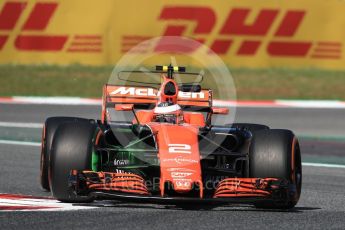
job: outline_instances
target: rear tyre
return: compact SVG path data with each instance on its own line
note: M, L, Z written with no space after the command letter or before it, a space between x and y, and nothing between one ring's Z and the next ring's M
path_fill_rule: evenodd
M255 132L251 143L249 155L249 176L255 178L282 178L286 179L291 183L291 187L294 192L287 197L287 202L278 203L274 202L261 202L254 205L258 208L285 209L293 208L297 203L300 197L302 182L302 176L301 155L298 141L294 134L289 130L272 129L270 130L263 130Z
M88 120L86 119L70 117L51 117L46 119L43 129L42 134L41 148L40 167L40 183L42 188L48 191L50 191L49 175L48 176L50 162L51 148L55 132L59 126L60 125L64 123L76 121L83 122L88 122Z
M235 123L231 124L228 124L228 126L230 126L234 128L246 129L252 132L258 131L261 130L268 130L269 128L268 126L260 124L246 123Z
M97 131L97 125L92 121L87 123L83 122L70 122L61 125L56 132L53 142L50 168L51 178L51 190L54 197L63 202L90 202L94 199L90 197L81 197L76 195L68 185L68 178L72 169L79 170L91 170L92 166L92 154L95 140L95 135Z

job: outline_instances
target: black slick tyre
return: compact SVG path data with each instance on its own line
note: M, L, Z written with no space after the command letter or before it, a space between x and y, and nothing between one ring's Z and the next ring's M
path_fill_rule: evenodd
M88 122L88 119L69 117L50 117L48 118L47 118L43 127L42 134L41 146L40 169L40 183L42 188L48 191L50 191L49 175L48 176L50 161L51 149L54 136L54 135L56 131L59 126L60 125L64 123L76 121L83 122Z
M284 209L292 209L297 203L301 194L302 178L301 153L298 141L295 135L290 130L275 129L256 131L251 141L249 156L249 176L253 178L283 178L289 181L294 191L289 196L285 202L261 202L254 205L259 208Z
M76 195L71 189L68 184L68 178L71 170L91 170L92 153L94 146L94 138L97 131L97 125L92 121L87 123L83 122L70 122L61 125L56 132L52 145L52 152L50 165L51 187L52 195L57 199L63 202L91 202L93 199L89 197L81 197Z

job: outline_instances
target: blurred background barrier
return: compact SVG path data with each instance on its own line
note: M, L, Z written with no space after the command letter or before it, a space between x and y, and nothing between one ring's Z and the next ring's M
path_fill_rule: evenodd
M70 64L77 63L91 65L114 65L123 54L142 41L164 35L189 37L207 45L231 67L265 68L269 67L318 68L333 70L343 70L345 61L343 47L345 35L345 1L337 0L243 0L239 1L207 0L196 1L190 0L157 0L153 2L129 0L125 1L111 0L94 1L88 0L39 0L1 0L0 5L0 64ZM136 50L136 54L155 53L165 49L158 40L153 44L145 45ZM189 55L197 51L198 47L192 47L178 51ZM161 63L152 57L152 64Z

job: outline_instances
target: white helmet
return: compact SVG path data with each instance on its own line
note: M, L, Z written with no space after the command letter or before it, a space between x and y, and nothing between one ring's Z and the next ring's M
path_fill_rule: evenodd
M161 102L163 103L159 103L154 109L154 113L155 119L157 122L178 123L179 123L183 120L182 117L182 112L181 108L178 104L174 104L171 102Z

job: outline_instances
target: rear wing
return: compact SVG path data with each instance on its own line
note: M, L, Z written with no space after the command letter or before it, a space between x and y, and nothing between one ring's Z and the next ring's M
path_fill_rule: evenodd
M110 85L106 84L103 88L102 118L102 121L106 120L106 108L115 108L115 104L134 104L134 108L152 108L157 103L158 99L158 90L154 88L150 87L136 87L122 86ZM212 90L202 90L199 92L187 92L179 91L178 96L177 103L184 109L188 110L209 111L212 106Z

